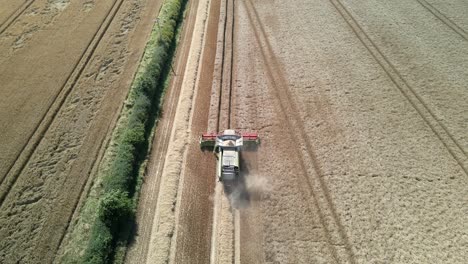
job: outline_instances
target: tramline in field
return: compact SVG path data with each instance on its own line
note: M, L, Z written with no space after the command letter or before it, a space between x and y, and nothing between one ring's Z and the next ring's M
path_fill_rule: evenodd
M231 129L230 129L220 133L204 133L200 138L200 147L203 149L212 149L216 156L217 162L216 174L219 181L233 181L239 179L240 157L240 151L245 147L256 147L260 142L258 134L254 132L247 133L245 132L241 133Z

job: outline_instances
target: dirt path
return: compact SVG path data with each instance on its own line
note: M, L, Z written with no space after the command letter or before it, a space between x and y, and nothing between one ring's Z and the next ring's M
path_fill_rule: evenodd
M145 174L144 184L142 188L138 209L137 220L137 227L135 239L131 244L126 255L126 262L131 263L145 263L148 255L148 242L151 238L151 232L159 191L161 187L161 177L170 137L172 130L176 111L186 70L188 55L189 55L198 8L198 1L190 2L186 9L190 10L184 20L184 25L180 42L176 55L175 70L176 75L172 77L163 107L163 114L157 124L154 141L151 150L151 155L148 162L148 168Z
M213 60L209 50L216 46L216 35L212 34L217 29L217 4L210 1L202 0L191 3L189 15L186 22L190 27L185 29L184 40L181 44L177 68L185 67L185 71L177 70L178 74L176 81L172 83L170 90L180 90L180 95L174 98L178 103L165 106L168 111L170 106L177 107L177 112L165 116L158 129L164 128L166 122L173 124L168 137L167 153L161 148L153 149L145 182L141 196L142 201L151 201L140 206L137 222L139 227L136 240L127 253L126 261L130 263L161 263L170 259L177 262L206 263L210 247L206 243L210 236L209 221L195 222L191 220L206 219L210 217L210 206L204 206L209 200L212 178L201 175L191 175L191 171L202 171L213 167L203 163L203 155L209 164L209 154L201 155L201 159L195 159L186 156L187 151L197 145L196 135L201 131L206 129L207 112L203 102L209 102L211 77L213 69ZM156 142L164 134L156 134ZM200 185L192 185L192 181L204 183ZM193 190L193 186L200 186L204 188ZM161 163L161 154L166 161ZM206 89L195 89L206 86ZM142 213L148 210L153 210L148 213ZM166 99L169 103L172 97ZM199 193L194 197L193 192ZM146 205L156 207L142 207Z
M0 200L1 205L0 222L0 262L11 263L18 261L25 263L51 262L62 240L74 211L96 163L100 158L102 148L117 118L142 53L154 19L160 6L161 1L80 1L76 2L35 0L8 27L2 26L0 36L0 78L3 84L0 91L1 124L9 124L2 127L0 132L2 141Z
M457 0L445 2L429 0L384 2L342 0L312 1L220 0L216 49L204 47L203 56L211 53L209 62L204 62L203 66L212 67L210 106L205 85L197 85L191 118L185 120L189 127L187 148L178 155L183 158L176 174L180 179L178 192L173 192L170 225L175 225L175 233L153 232L153 239L165 234L171 237L171 246L161 259L170 263L239 263L446 263L465 263L468 225L465 219L468 201L468 140L467 136L468 94L465 90L467 61L466 18L460 12L467 3ZM197 132L230 128L259 131L262 143L257 152L242 152L242 187L234 191L225 189L221 183L214 184L214 158L199 151L196 141ZM161 220L157 226L166 227Z

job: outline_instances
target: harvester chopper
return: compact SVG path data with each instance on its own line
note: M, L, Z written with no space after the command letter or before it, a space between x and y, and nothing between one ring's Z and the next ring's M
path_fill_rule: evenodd
M243 148L248 147L256 147L260 142L258 134L254 132L238 132L232 129L228 129L220 133L203 133L200 138L200 147L203 149L211 149L215 154L217 160L216 173L218 181L229 182L235 181L239 179L240 167L240 153Z

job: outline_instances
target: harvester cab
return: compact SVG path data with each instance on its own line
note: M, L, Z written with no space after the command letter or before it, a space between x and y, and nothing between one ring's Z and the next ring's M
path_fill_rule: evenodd
M220 133L204 133L200 138L200 147L203 149L210 149L215 153L217 161L216 173L219 181L233 181L239 179L240 159L240 151L245 147L256 147L259 143L259 138L257 133L240 133L230 129Z

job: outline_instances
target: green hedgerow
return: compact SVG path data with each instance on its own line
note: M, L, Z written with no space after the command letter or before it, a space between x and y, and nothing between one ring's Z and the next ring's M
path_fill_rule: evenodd
M182 5L186 4L186 0L166 0L159 16L159 37L152 57L146 66L144 71L139 79L135 81L132 92L134 101L130 107L128 119L126 124L116 141L117 148L109 169L102 181L103 193L99 203L98 216L91 230L91 238L83 258L83 263L102 264L112 262L114 257L117 244L125 243L128 238L128 227L133 224L136 206L131 198L135 190L136 180L138 176L138 167L146 153L150 126L148 124L159 105L159 98L163 91L163 73L167 72L175 43L175 33L178 22L182 16Z
M99 212L99 219L114 233L118 233L119 227L123 224L127 223L133 213L133 204L127 193L118 190L114 190L110 192L105 194L100 203Z

